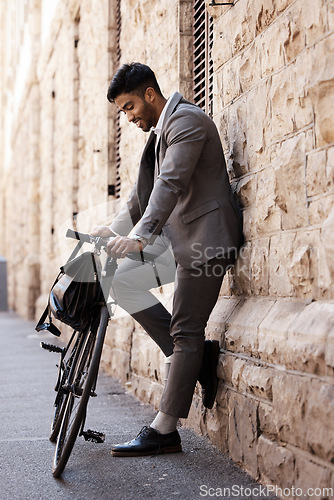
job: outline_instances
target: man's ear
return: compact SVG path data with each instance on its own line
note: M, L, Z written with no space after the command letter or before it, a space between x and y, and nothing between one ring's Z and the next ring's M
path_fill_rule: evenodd
M145 93L144 97L146 101L152 103L154 100L156 95L155 91L152 87L148 87L145 91Z

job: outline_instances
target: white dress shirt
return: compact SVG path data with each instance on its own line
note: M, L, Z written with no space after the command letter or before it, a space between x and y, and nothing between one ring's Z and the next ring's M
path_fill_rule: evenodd
M161 135L161 133L163 123L169 103L171 99L171 97L169 97L159 117L156 127L152 127L151 130L156 134L157 138L156 143L156 147Z

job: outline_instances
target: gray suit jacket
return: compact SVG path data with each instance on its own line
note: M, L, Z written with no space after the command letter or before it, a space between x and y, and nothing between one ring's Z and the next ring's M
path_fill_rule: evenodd
M162 232L169 239L176 261L185 268L196 267L215 257L236 252L242 243L242 217L229 183L223 151L217 128L212 120L197 106L183 99L182 95L176 92L170 100L165 117L159 142L156 146L158 153L158 173L155 167L155 150L154 139L155 135L152 131L142 154L137 182L134 186L127 202L112 224L111 229L122 235L127 235L135 224L135 234L145 237L150 243ZM130 217L126 217L127 211Z

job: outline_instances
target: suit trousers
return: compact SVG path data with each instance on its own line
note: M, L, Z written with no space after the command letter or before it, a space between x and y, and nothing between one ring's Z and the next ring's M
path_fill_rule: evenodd
M151 264L138 262L126 258L121 262L115 275L111 293L121 307L127 311L144 329L163 351L166 356L173 354L168 378L164 388L159 410L169 415L180 418L187 418L202 361L206 326L211 312L218 298L223 278L228 267L233 266L233 260L226 258L214 258L202 266L192 269L186 269L175 263L170 253L171 258L166 265L166 259L161 263L157 258L157 268L161 284L166 284L175 281L172 315L149 290L157 286L157 280ZM164 248L164 257L168 256L168 250L159 242L146 248L153 254L157 247L160 252Z

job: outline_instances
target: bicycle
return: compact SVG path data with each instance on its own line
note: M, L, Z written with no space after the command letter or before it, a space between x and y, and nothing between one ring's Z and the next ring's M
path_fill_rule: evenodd
M117 268L117 258L108 257L101 274L100 284L101 290L97 312L92 319L88 328L81 332L74 330L66 346L62 347L42 342L41 347L51 352L60 353L60 358L56 384L54 388L57 394L54 403L55 409L50 431L49 440L56 444L52 468L53 476L57 478L61 475L68 461L78 435L89 441L103 442L106 437L102 433L84 429L89 398L97 396L96 387L100 362L105 336L109 320L114 314L112 307L117 305L115 300L108 302L108 297L112 284L112 280ZM96 237L68 229L66 237L80 240L80 244L89 243L94 245L94 252L100 253L109 240L108 238ZM158 283L159 278L155 266L156 256L145 252L127 254L127 257L144 262L150 262L153 266Z

